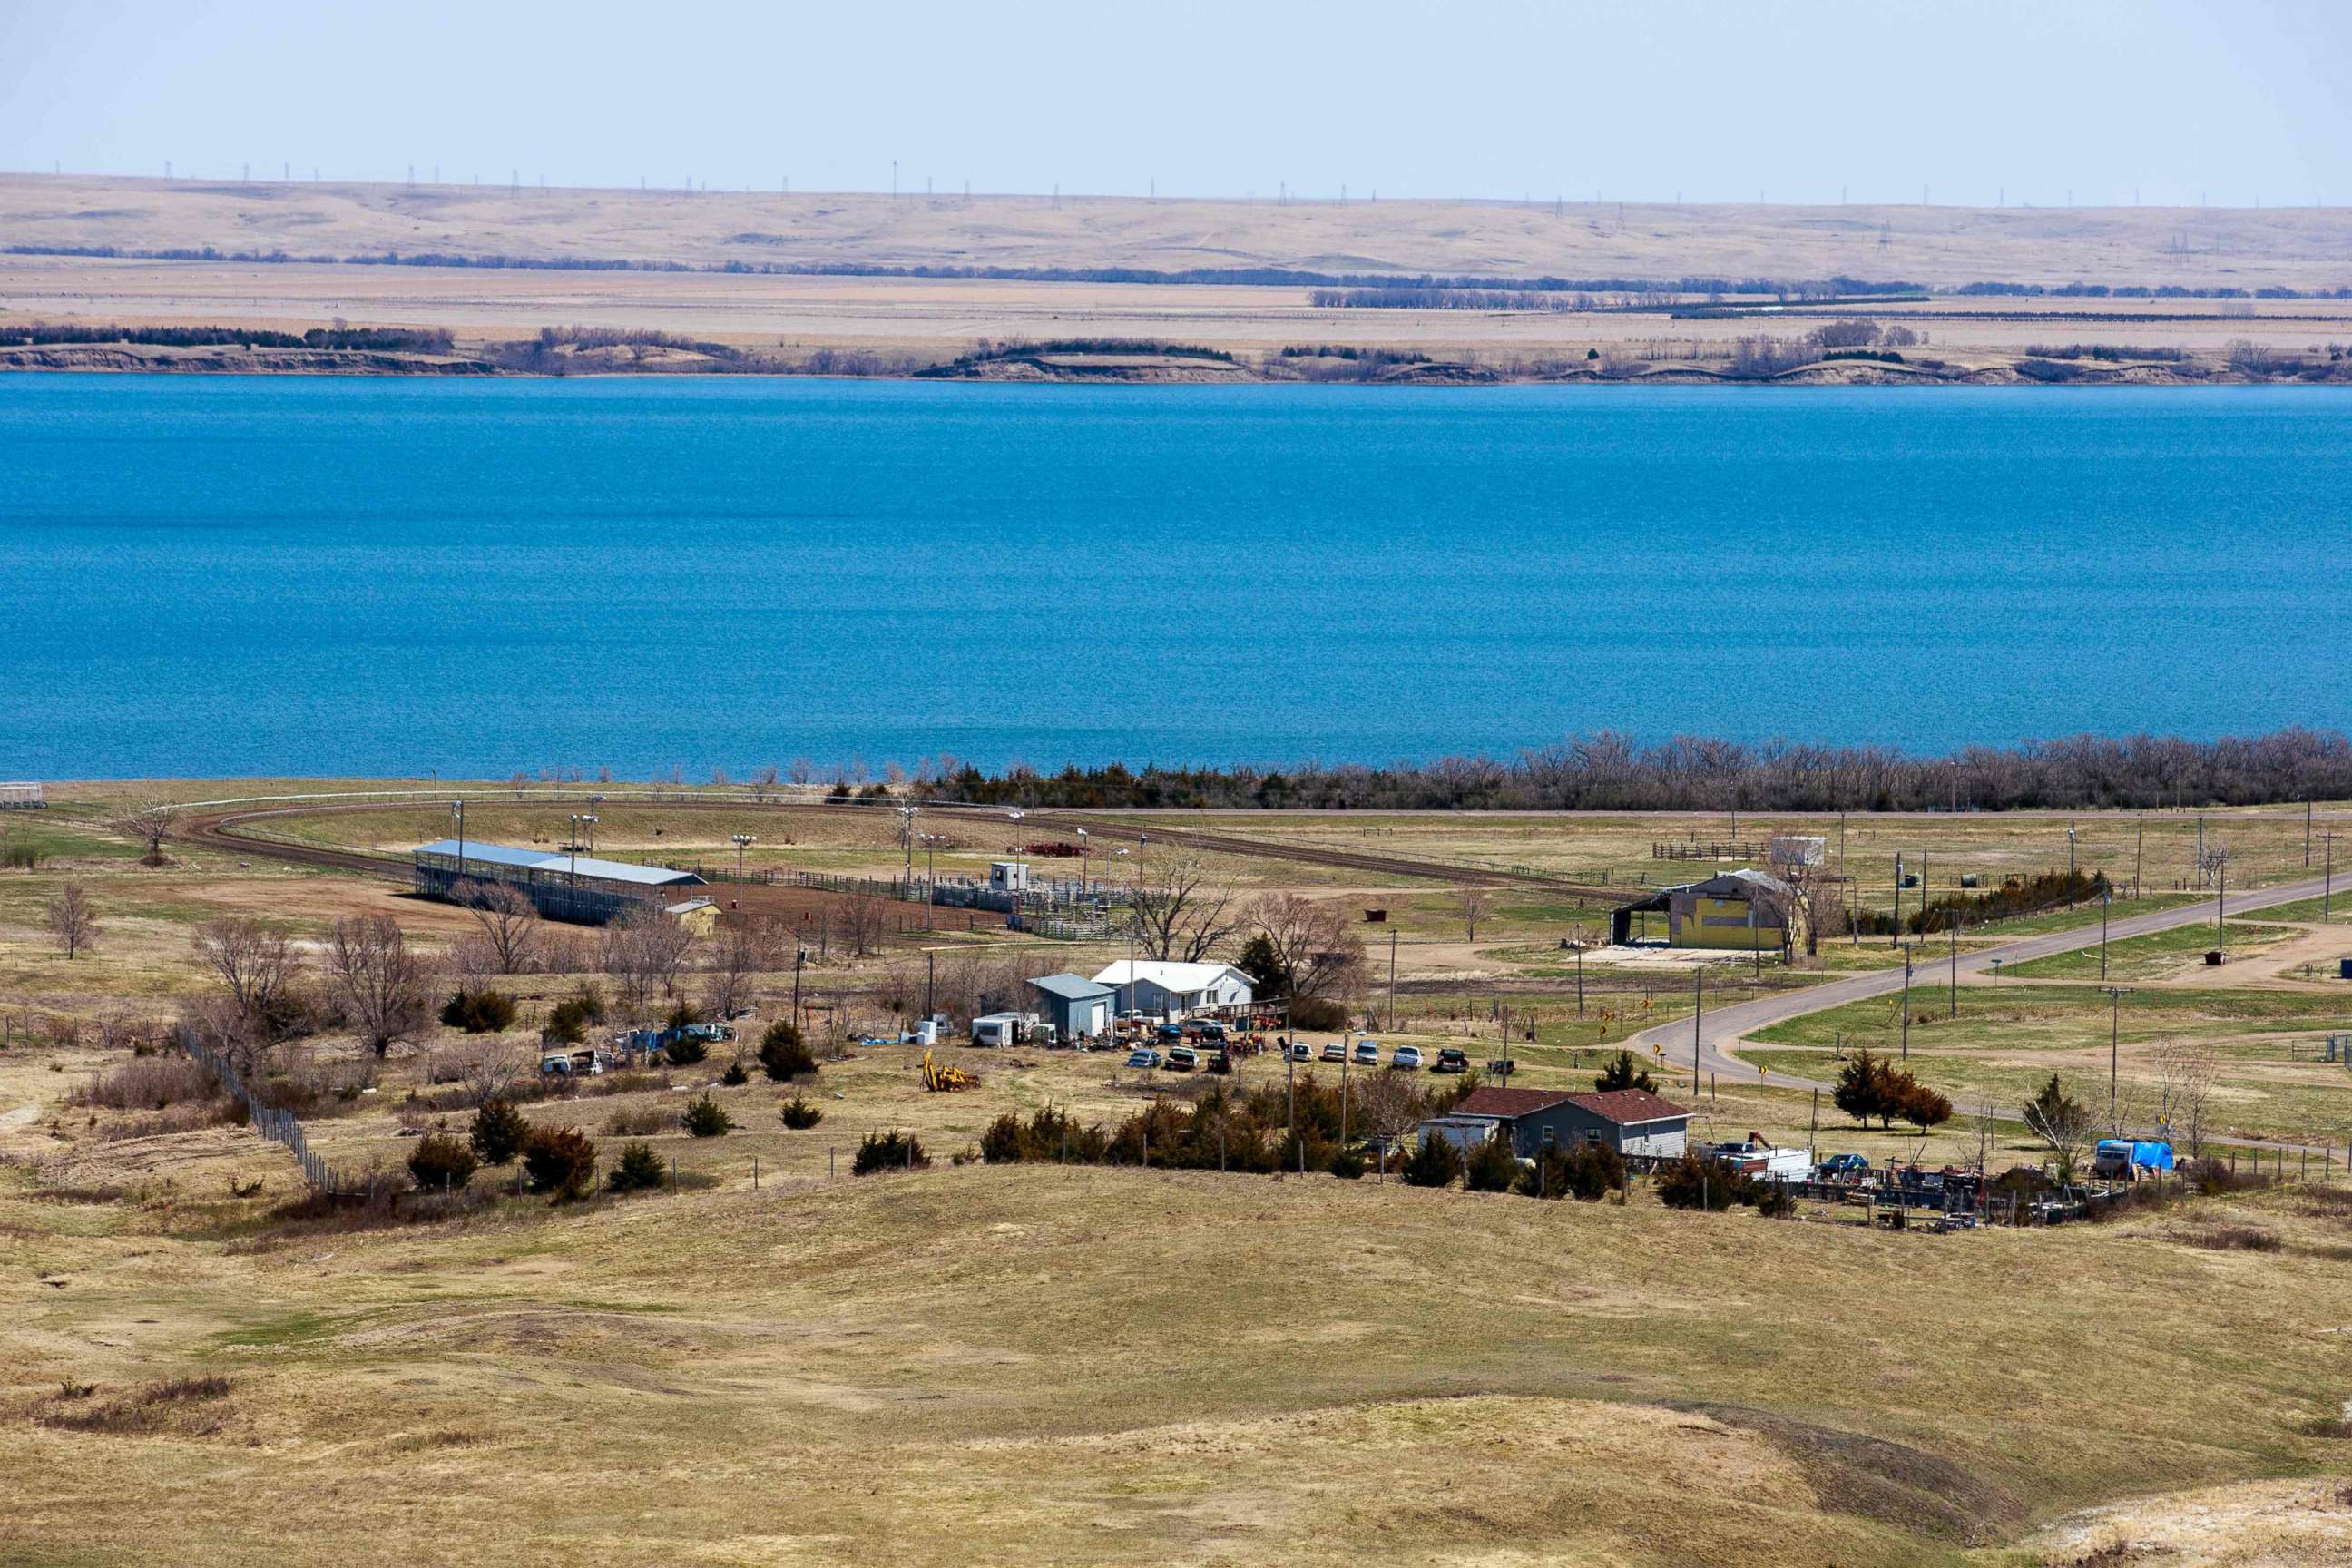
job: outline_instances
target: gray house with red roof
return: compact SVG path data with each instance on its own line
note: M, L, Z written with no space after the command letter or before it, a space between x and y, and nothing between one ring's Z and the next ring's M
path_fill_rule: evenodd
M1646 1089L1575 1092L1562 1089L1479 1088L1463 1099L1444 1120L1452 1124L1484 1122L1493 1125L1494 1136L1508 1136L1515 1152L1522 1158L1535 1158L1547 1147L1598 1142L1629 1156L1676 1158L1686 1152L1689 1112Z

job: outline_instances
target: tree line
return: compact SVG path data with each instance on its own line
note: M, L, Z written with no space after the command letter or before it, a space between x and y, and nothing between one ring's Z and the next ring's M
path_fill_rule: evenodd
M1891 747L1748 742L1685 735L1647 745L1622 732L1604 731L1502 758L1482 754L1380 766L1131 768L1120 762L1043 774L1018 764L993 773L950 760L919 767L908 787L917 796L971 805L1161 808L1841 811L2177 808L2352 798L2352 745L2340 731L2291 728L2259 736L2196 741L2175 737L2086 735L2000 746L1969 746L1941 756L1915 756Z
M35 322L22 325L0 325L0 346L116 343L178 347L241 346L247 348L316 349L446 353L453 351L453 337L448 329L311 328L299 334L234 326L158 326L85 325Z

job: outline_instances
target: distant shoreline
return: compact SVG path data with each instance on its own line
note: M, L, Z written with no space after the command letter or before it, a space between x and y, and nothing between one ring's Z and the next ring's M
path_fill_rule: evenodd
M1265 372L1264 367L1171 357L1136 363L1090 363L1082 356L1031 356L991 363L971 374L936 366L853 371L802 369L769 364L739 368L725 364L604 363L559 370L517 369L467 354L421 355L374 351L187 349L171 350L108 343L0 347L0 374L242 376L562 381L582 379L742 379L922 382L988 385L1337 385L1443 388L1504 385L1805 387L2128 387L2352 386L2352 374L2257 375L2223 367L2143 364L2076 370L2065 374L2031 374L2015 366L1927 368L1855 361L1820 361L1769 374L1747 375L1680 366L1633 374L1522 374L1475 363L1433 361L1380 375L1343 378Z

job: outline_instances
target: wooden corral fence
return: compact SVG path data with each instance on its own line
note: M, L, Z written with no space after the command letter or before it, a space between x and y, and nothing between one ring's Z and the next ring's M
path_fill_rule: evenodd
M1684 861L1743 859L1760 860L1769 857L1769 847L1752 841L1654 841L1650 848L1653 859Z
M297 1157L307 1181L316 1191L331 1195L348 1195L362 1192L365 1183L333 1165L310 1151L299 1121L289 1112L258 1103L229 1059L191 1034L184 1033L180 1042L190 1057L213 1072L224 1089L238 1105L250 1127L257 1133L286 1147Z

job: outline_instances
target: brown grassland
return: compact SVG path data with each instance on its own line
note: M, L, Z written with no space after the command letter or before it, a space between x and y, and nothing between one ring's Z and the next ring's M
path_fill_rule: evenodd
M431 953L472 922L386 882L194 848L149 868L99 825L106 804L155 789L194 799L272 793L253 783L59 787L55 809L5 825L40 864L0 873L0 1408L15 1459L1 1560L36 1563L838 1562L1626 1563L2311 1564L2345 1560L2352 1373L2352 1188L2315 1179L2058 1230L1892 1235L1823 1208L1794 1221L1670 1212L1639 1182L1622 1205L1419 1190L1385 1180L951 1163L998 1114L1058 1104L1103 1123L1199 1082L1148 1082L1102 1055L951 1050L982 1082L961 1094L923 1093L910 1047L848 1044L799 1085L716 1083L730 1055L524 1106L595 1138L605 1162L639 1135L682 1179L655 1193L552 1207L488 1169L449 1210L412 1196L392 1215L308 1205L286 1153L198 1105L113 1110L68 1101L129 1058L105 1020L161 1018L206 986L188 946L196 921L260 912L310 943L339 916L388 911ZM1579 1020L1560 938L1600 919L1539 887L1503 893L1473 940L1446 883L1228 852L1208 865L1239 888L1388 908L1400 931L1399 1040L1495 1047L1501 1003L1538 1032L1512 1047L1537 1085L1589 1078L1595 1046L1673 1014L1689 970L1671 954L1588 959L1592 1016ZM2244 964L2216 981L2155 942L2115 960L2226 1047L2224 1077L2249 1132L2351 1128L2352 1075L2265 1045L2352 1026L2352 990L2297 969L2352 944L2313 910L2250 923ZM1425 858L1683 877L1649 842L1728 825L1660 817L1165 815L1156 824ZM338 1164L399 1171L419 1129L467 1124L428 1079L486 1040L433 1028L379 1062L334 1029L277 1048L266 1071L320 1087L310 1136ZM1958 1089L1991 1057L2052 1061L2087 1097L2108 1014L2093 986L2068 973L1968 984L1948 1046L1916 1026L1912 1066ZM1124 948L895 929L876 955L851 958L835 930L799 981L846 1035L889 1025L937 962L1087 970ZM1853 817L1846 830L1857 876L1924 847L1947 878L2063 863L2063 817ZM744 807L765 865L883 874L903 853L881 814ZM734 816L613 801L600 807L600 853L716 860ZM1809 1096L1701 1085L1697 1134L1808 1139ZM2214 813L2249 884L2300 876L2301 813ZM287 837L400 852L446 819L438 808L284 819ZM1820 1146L1934 1161L1971 1157L1974 1131L1863 1131L1823 1108ZM527 842L562 831L562 805L492 799L470 784L469 833ZM45 936L41 911L68 879L89 889L102 921L97 949L68 961ZM877 1130L916 1132L931 1169L852 1178L849 1152ZM2076 853L2118 873L2137 847L2133 817L2084 815ZM1009 824L939 814L959 874L1003 852ZM583 977L531 974L516 1031L488 1041L528 1065L539 1010ZM1828 970L1719 960L1714 986L1804 984ZM738 1129L698 1140L676 1126L688 1089L713 1094ZM2147 880L2182 860L2188 818L2150 814ZM788 1007L795 977L770 972L740 1045ZM1385 945L1376 928L1363 1010L1385 1014ZM785 1130L776 1104L797 1091L825 1112L816 1128ZM2041 1157L2011 1122L1994 1132L1997 1165ZM2125 1040L2127 1073L2167 1035L2160 1024Z

